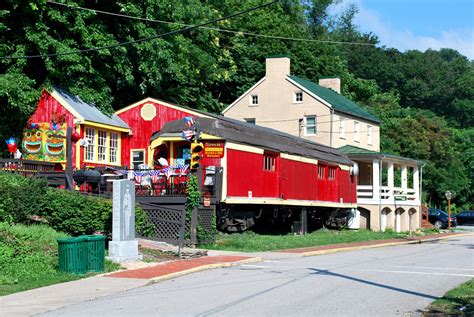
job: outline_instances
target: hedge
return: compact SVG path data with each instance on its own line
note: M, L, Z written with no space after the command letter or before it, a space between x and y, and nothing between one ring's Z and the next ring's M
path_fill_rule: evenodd
M91 234L99 232L110 237L112 228L112 199L93 196L87 196L80 193L47 187L46 183L42 180L33 178L27 178L12 174L0 173L0 222L19 223L31 223L34 219L38 219L56 230L73 235ZM153 228L147 221L147 216L139 206L135 207L136 233L147 237L153 233Z

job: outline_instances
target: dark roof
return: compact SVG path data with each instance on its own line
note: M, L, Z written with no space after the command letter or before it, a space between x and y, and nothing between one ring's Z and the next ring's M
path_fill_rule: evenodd
M209 114L212 118L195 118L194 120L197 127L204 133L219 137L232 142L260 147L272 151L296 155L320 160L332 163L352 165L352 161L348 159L346 155L336 149L314 142L297 137L272 129L251 124L221 116ZM187 129L184 124L184 120L180 119L168 123L163 127L161 131L154 133L151 138L151 141L162 135L177 133Z
M418 165L422 164L423 161L405 157L393 154L373 151L365 149L350 145L345 145L337 149L352 158L359 157L370 157L383 158L381 157L391 158L397 160L406 161L414 163Z
M312 82L290 74L289 78L295 82L332 105L335 110L341 112L345 113L368 120L377 123L381 123L375 116L371 114L354 102L331 89L323 87Z
M131 128L121 119L115 114L107 115L102 112L94 105L89 104L81 100L80 97L74 95L65 89L58 86L53 85L53 89L66 101L68 105L72 108L81 116L86 120L89 121L108 125L123 128Z

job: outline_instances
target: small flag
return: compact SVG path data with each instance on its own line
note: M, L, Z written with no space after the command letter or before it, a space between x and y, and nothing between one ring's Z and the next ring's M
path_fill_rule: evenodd
M192 127L194 124L194 119L191 117L186 117L184 118L185 126L190 127Z
M186 174L189 167L189 165L178 165L178 170L180 175L184 175Z
M182 134L182 138L189 141L194 137L194 131L190 130L184 130Z

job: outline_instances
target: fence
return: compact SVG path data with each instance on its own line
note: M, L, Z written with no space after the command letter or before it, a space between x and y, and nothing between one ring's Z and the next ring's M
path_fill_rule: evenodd
M34 161L18 159L0 159L0 171L4 172L13 173L19 174L23 176L34 176L42 172L49 172L54 171L55 163L48 162Z

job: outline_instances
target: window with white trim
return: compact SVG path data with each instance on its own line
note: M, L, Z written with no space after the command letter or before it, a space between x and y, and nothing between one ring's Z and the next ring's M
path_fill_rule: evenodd
M110 163L118 163L118 133L110 133L109 146L109 159Z
M372 131L372 127L373 126L369 125L367 127L367 143L370 145L374 144L373 143Z
M139 169L139 165L144 164L145 162L145 151L144 149L141 149L137 150L132 150L131 153L131 167L136 170L137 169Z
M318 178L321 179L325 179L325 166L323 166L319 165L318 168Z
M298 92L294 92L293 97L293 103L302 103L303 101L303 92L301 91L296 91Z
M85 149L85 160L88 161L94 161L95 155L95 129L91 128L86 128L85 133L85 137L88 141L88 145Z
M334 167L329 167L328 176L328 180L335 180L336 178L336 168Z
M257 106L259 103L259 99L257 94L251 94L250 97L250 105L253 106Z
M102 130L98 130L98 162L104 163L106 162L107 150L107 132Z
M304 135L307 136L316 135L317 130L316 125L316 116L312 115L314 116L305 116L304 119Z
M356 142L360 142L360 123L358 121L354 121L354 141Z
M339 137L341 138L345 138L345 118L341 116L339 116Z
M263 170L268 171L275 171L276 165L276 159L274 155L269 155L265 154L263 158L264 158L263 166Z

